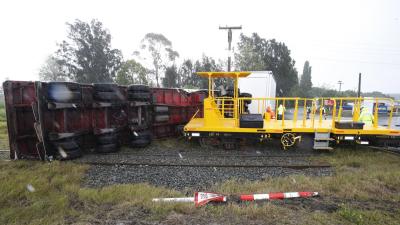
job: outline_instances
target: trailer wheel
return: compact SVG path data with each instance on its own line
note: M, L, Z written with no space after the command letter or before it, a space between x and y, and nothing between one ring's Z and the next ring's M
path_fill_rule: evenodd
M95 149L96 152L101 153L106 153L117 152L119 150L119 146L115 143L112 144L98 145Z
M82 155L82 150L81 152L80 148L75 148L77 149L73 149L71 150L65 151L65 156L64 153L60 154L60 160L69 160L81 157Z
M145 85L141 85L135 84L137 85L131 85L127 87L127 90L131 92L149 92L150 90L149 86Z
M73 140L71 140L67 141L53 142L54 148L55 146L56 157L61 160L67 160L76 158L81 156L82 154L81 149L80 149L78 144Z
M97 92L115 92L119 91L119 89L117 85L112 83L94 83L93 86L94 91Z
M148 139L150 140L152 138L151 133L149 130L146 130L142 131L135 131L131 132L133 133L133 135L132 139L138 140L136 139ZM136 132L136 136L135 134Z
M74 141L64 141L62 142L54 142L53 145L57 147L55 148L62 148L64 150L76 149L79 148L78 144Z
M128 99L131 100L138 100L149 101L150 99L150 93L146 92L129 92L128 95Z
M149 139L142 138L140 139L136 139L131 141L130 143L132 147L144 147L148 146L151 142L151 140Z
M122 95L118 95L117 92L95 92L94 95L94 99L102 101L119 101L124 100L124 97Z
M113 134L109 134L101 135L97 137L97 142L102 145L116 143L118 142L117 136L114 132Z

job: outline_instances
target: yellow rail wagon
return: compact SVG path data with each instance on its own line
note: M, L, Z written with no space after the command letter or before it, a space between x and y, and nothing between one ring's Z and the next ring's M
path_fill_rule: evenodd
M345 142L356 144L366 144L399 146L400 140L400 132L392 122L392 114L395 103L391 98L315 98L311 99L291 97L280 97L272 98L259 96L249 97L239 97L238 79L247 77L251 72L199 72L198 75L208 79L208 96L204 101L203 117L198 117L197 112L184 128L185 137L189 139L198 139L203 146L222 146L227 149L235 149L241 141L248 139L255 139L262 142L275 138L279 138L283 149L287 149L303 141L311 139L310 143L314 149L332 149L336 145ZM233 96L218 96L218 92L214 90L214 81L218 78L232 79L234 87ZM373 118L373 124L366 124L358 121L363 107L369 107ZM378 105L382 102L389 106L390 113L384 117L378 114ZM259 112L248 112L247 104L256 104ZM281 112L278 119L265 112L270 108L276 113L277 110ZM278 109L281 104L283 108Z

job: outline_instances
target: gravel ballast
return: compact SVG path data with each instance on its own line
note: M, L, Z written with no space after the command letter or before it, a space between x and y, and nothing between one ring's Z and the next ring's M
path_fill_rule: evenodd
M187 167L164 167L142 166L131 166L119 165L113 166L93 165L89 170L86 176L85 184L90 187L101 187L116 184L143 183L149 183L158 186L163 186L180 190L188 188L196 190L202 190L212 185L233 179L241 179L253 181L260 180L270 177L284 176L298 174L302 174L310 176L326 176L332 174L332 168L325 168L297 170L286 168L237 168L233 167L229 168Z
M141 149L124 149L120 152L115 154L89 154L78 160L74 161L78 163L105 163L108 165L91 165L86 174L84 185L90 187L102 187L115 184L148 183L157 186L162 186L179 190L189 189L194 190L200 190L225 181L234 179L255 181L264 179L270 177L275 177L302 174L309 176L328 176L333 174L333 168L316 168L296 169L281 167L188 167L187 165L207 164L212 165L254 165L258 166L269 165L298 165L317 164L321 163L310 159L309 156L317 156L322 154L308 149L292 151L284 151L273 145L267 147L260 145L250 145L243 147L239 150L232 151L228 151L220 149L204 149L194 143L190 144L182 140L173 139L165 141L157 141L147 148ZM151 166L158 163L163 164L173 164L176 166ZM137 163L142 165L124 165L124 163L131 164ZM187 166L179 166L181 164Z

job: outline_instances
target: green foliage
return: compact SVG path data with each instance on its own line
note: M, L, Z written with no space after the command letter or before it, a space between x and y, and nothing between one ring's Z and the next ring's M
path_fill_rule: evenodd
M211 57L210 57L203 55L201 60L197 60L194 65L195 65L195 72L218 71L222 71L221 65L220 65ZM198 74L193 74L191 80L193 87L199 88L202 89L208 89L208 80L207 78L203 78L197 75ZM220 79L219 80L215 80L215 85L217 86L222 84L226 80Z
M310 91L312 87L311 71L311 67L308 61L304 62L303 73L301 76L299 85L300 95L299 97L307 97L305 98L311 97L310 95Z
M340 92L336 90L324 87L312 87L308 97L314 98L315 97L357 97L357 92L353 91L354 90L348 90ZM377 91L373 91L375 92L369 92L361 93L361 97L377 97L390 98L390 96Z
M179 87L187 88L191 88L208 89L208 80L197 75L196 72L220 71L222 71L222 65L218 63L211 57L203 55L201 60L197 60L194 62L189 59L184 60L178 71L179 74L177 79ZM216 85L226 84L227 81L224 79L218 79L214 81Z
M62 65L61 65L51 56L49 56L46 61L42 66L40 69L39 74L39 79L42 81L63 81L67 80L67 76L62 70Z
M142 84L149 85L148 70L139 63L132 59L131 59L124 62L121 67L117 74L115 81L119 84L121 85L138 84Z
M155 77L157 87L160 87L159 81L161 80L160 76L164 70L165 71L168 66L175 61L175 59L179 57L179 53L173 50L171 41L167 39L164 35L160 34L152 33L147 33L141 42L141 48L142 52L135 51L135 54L139 56L144 54L145 58L149 58L153 67L150 71ZM146 57L146 54L149 54L149 57Z
M67 75L71 80L82 83L112 82L120 66L122 59L122 55L119 49L111 49L111 35L105 28L104 30L102 23L96 20L92 20L90 24L79 20L76 20L73 24L67 23L68 27L68 40L65 40L60 44L55 56L55 59L59 65L61 65L63 73Z
M4 150L9 149L8 131L7 128L7 121L5 108L5 104L4 102L0 102L0 150Z
M194 77L198 75L195 74L195 70L193 62L189 59L185 59L179 69L179 86L182 87L188 88L192 88L195 86L194 81L195 81Z
M57 162L47 163L31 161L19 161L17 162L0 162L0 178L2 182L0 186L0 224L61 224L66 216L73 216L79 213L73 208L77 195L76 193L80 187L79 183L83 172L84 166L78 166L72 163L63 163ZM27 185L32 185L35 190L32 192L28 191Z
M277 96L288 96L293 92L292 89L295 88L298 83L298 74L295 68L295 61L291 58L289 49L284 43L278 42L274 39L266 40L260 37L257 33L253 33L252 36L246 36L241 34L239 43L238 44L238 53L235 54L236 68L243 71L256 71L265 70L272 71L277 84Z
M182 203L155 203L150 200L156 197L167 197L190 196L195 190L189 189L183 192L165 189L146 184L135 184L113 185L100 188L83 187L84 173L88 166L71 162L60 162L56 161L49 163L30 161L20 161L0 162L0 178L2 182L0 186L0 224L87 224L130 220L137 223L154 223L156 219L161 224L178 224L189 221L196 224L201 224L209 222L235 224L244 224L250 220L255 224L271 223L296 224L398 224L400 217L398 206L400 199L400 165L397 158L367 149L353 150L337 149L328 155L315 156L309 160L320 162L328 162L334 166L336 172L331 176L317 176L293 175L282 177L267 177L259 181L237 180L233 179L210 186L209 191L228 194L256 193L298 191L318 191L322 197L313 199L294 199L290 201L280 201L240 204L234 202L222 205L210 205L195 208L192 204ZM152 147L174 150L178 145L186 147L194 146L182 140L168 139L153 143ZM35 188L35 192L29 192L26 187L29 183Z
M362 97L376 97L387 98L391 98L391 96L378 91L374 91L372 92L364 92L362 93Z
M341 216L350 222L354 224L364 224L363 222L363 218L361 212L360 214L360 210L356 210L351 208L347 206L343 206L339 212L340 217Z
M162 78L163 87L171 88L175 88L179 87L178 82L179 84L179 74L175 65L173 65L171 66L166 68L165 75L163 79Z

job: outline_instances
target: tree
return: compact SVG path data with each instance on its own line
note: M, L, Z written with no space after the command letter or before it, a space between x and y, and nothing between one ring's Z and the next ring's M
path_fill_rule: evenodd
M60 44L55 57L57 63L61 65L64 73L72 80L82 83L112 82L120 66L122 60L122 56L120 50L111 48L111 35L105 28L104 30L102 23L96 20L92 20L90 24L77 20L73 24L67 23L68 29L68 40L65 40Z
M39 71L39 79L42 81L66 81L67 79L67 77L65 73L63 73L62 68L63 67L59 64L57 62L52 56L49 56L46 60L44 64L42 66Z
M192 88L194 87L192 76L193 78L195 71L193 63L190 59L185 59L179 69L180 78L179 83L178 85L181 87Z
M121 85L138 84L142 84L149 85L148 70L139 63L132 59L123 62L120 69L117 73L116 80L115 78L116 83L120 84Z
M310 97L310 95L309 93L312 87L311 74L311 66L310 66L308 61L307 60L304 64L303 70L303 74L301 75L299 87L300 87L301 95L303 97Z
M218 71L222 71L222 69L221 65L217 64L215 60L211 57L210 57L203 55L201 61L197 60L194 67L195 72L199 72ZM207 78L203 78L194 73L193 73L191 78L192 86L198 88L203 89L207 89L208 87L208 80ZM218 86L222 84L225 84L226 80L224 79L219 79L215 80L215 85Z
M258 34L254 33L249 37L241 34L239 43L238 44L238 53L235 54L236 68L243 71L247 70L250 71L254 71L267 70L272 71L277 84L277 96L287 96L291 94L293 88L295 88L298 83L298 74L295 68L295 61L291 58L289 49L284 43L278 42L274 39L268 40L261 38Z
M172 63L173 63L176 58L179 57L179 52L172 50L172 43L165 36L161 34L151 33L147 33L141 42L142 53L136 51L135 54L138 55L143 54L141 55L149 54L151 59L152 68L151 72L155 75L156 84L158 88L159 86L160 74ZM144 57L145 59L148 57Z
M165 75L163 79L162 78L163 87L172 88L177 88L178 86L179 74L175 65L173 65L171 66L166 68Z

